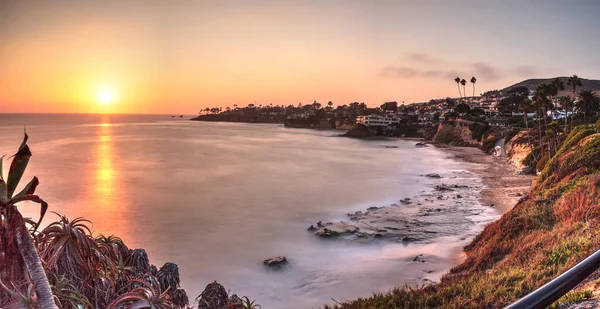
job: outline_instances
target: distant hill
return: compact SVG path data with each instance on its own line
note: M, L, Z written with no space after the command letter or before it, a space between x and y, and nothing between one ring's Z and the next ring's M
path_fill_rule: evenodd
M516 87L523 86L527 87L528 89L533 90L539 85L545 83L549 83L553 78L547 78L543 79L528 79L505 88L501 91L506 91ZM577 91L584 90L591 90L600 91L600 80L594 80L586 79L582 78L582 82L583 86L577 88ZM559 95L566 95L571 93L571 87L567 85L567 81L569 77L559 77L565 85L565 90L560 92Z

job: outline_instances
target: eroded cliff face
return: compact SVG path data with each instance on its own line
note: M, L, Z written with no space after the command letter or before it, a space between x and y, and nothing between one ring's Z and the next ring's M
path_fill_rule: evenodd
M433 144L446 144L458 146L473 146L477 147L482 145L482 138L475 133L472 129L474 122L459 119L454 121L443 122L439 124L438 129L432 140Z
M529 171L530 167L524 165L523 161L531 152L531 148L527 142L527 131L521 131L505 144L505 148L507 156L507 162L514 166L518 173L523 173Z

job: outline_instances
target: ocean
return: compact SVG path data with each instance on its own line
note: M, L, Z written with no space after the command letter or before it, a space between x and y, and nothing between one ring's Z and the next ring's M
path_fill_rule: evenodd
M322 239L307 231L307 227L318 222L348 220L346 214L375 206L390 206L405 198L415 201L432 194L439 180L422 176L427 173L438 173L480 185L481 179L469 172L469 164L455 160L442 150L432 147L415 149L414 142L402 140L368 141L338 137L339 131L296 129L285 128L281 125L199 122L163 115L0 114L0 154L13 155L20 143L25 125L33 155L24 180L37 175L41 182L37 193L49 203L49 210L72 218L83 217L92 221L94 233L120 236L130 248L145 248L152 262L159 268L165 262L177 263L183 285L192 300L214 279L232 293L249 296L264 308L318 308L325 304L387 291L396 286L421 284L436 280L460 259L460 250L483 224L498 214L482 211L460 215L471 223L442 236L414 242L357 241L344 238ZM261 263L264 258L286 255L290 263L282 269L269 269ZM24 204L19 207L25 215L37 218L40 212L36 204ZM412 259L419 254L428 255L428 263L415 264ZM58 219L55 214L49 212L44 219L45 224ZM481 211L481 204L465 205Z

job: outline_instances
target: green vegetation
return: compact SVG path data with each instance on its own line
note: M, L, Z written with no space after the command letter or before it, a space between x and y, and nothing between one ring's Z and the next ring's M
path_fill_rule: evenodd
M573 129L556 153L546 163L529 196L522 198L516 206L497 221L490 224L465 248L466 260L443 276L439 284L414 288L401 288L325 308L498 308L511 303L564 272L600 247L600 135L588 126L580 126ZM572 292L560 299L552 308L564 303L577 302L592 297L591 290L581 289Z

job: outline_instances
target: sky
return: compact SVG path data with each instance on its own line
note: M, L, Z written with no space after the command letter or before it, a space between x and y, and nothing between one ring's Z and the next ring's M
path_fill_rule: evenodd
M336 106L356 101L375 107L387 101L414 102L459 95L454 78L477 78L475 93L502 88L525 79L578 74L582 78L600 79L600 20L596 17L600 9L600 0L545 1L491 0L255 0L184 1L132 0L125 1L95 0L0 0L0 112L61 113L141 113L194 114L206 107L244 106L248 104L291 104L333 101ZM473 94L470 83L465 92Z

